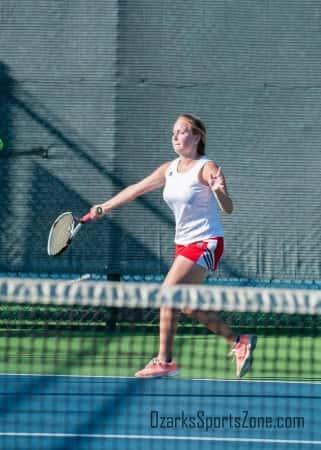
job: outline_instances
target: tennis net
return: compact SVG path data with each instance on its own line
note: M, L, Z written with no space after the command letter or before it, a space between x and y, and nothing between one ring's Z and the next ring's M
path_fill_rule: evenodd
M0 278L0 352L1 394L0 448L67 449L74 447L91 449L186 448L217 448L221 449L276 448L314 448L321 443L321 433L317 422L321 411L321 293L317 290L206 286L178 286L162 289L159 284L12 278ZM241 380L237 379L235 365L228 356L231 345L192 318L181 316L174 345L174 356L181 371L177 378L146 379L134 378L134 374L158 353L159 310L161 306L177 309L188 308L207 312L216 310L236 334L255 334L258 338L252 368Z

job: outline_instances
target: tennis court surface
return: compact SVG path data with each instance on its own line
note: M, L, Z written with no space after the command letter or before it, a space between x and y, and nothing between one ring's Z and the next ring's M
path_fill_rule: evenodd
M146 449L288 449L314 449L321 445L321 431L319 419L321 415L321 356L320 352L321 330L321 296L317 290L301 290L225 287L175 287L161 292L159 285L150 284L91 281L76 283L66 280L1 278L0 283L0 378L1 382L0 395L1 414L0 429L0 448L11 449ZM252 370L240 380L235 377L235 365L228 356L229 348L225 341L192 320L182 317L175 342L175 357L181 370L179 377L168 379L137 379L132 376L157 354L158 338L158 309L160 305L218 311L236 332L257 333L258 339Z

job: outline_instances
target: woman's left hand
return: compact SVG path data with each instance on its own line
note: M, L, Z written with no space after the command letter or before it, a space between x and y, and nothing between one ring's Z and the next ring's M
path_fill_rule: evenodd
M210 177L209 184L213 192L214 191L224 191L225 186L225 182L223 174L221 170L221 167L219 167L216 174L214 176L211 172Z

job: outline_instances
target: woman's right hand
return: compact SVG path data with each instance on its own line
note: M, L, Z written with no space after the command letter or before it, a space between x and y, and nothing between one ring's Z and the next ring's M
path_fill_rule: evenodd
M104 210L103 204L97 204L99 205L94 205L90 210L91 219L94 220L95 220L104 216L105 213Z

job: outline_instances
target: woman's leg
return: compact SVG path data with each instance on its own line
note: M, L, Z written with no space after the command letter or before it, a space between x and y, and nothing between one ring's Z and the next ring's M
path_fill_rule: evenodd
M163 283L163 287L180 284L202 284L207 273L206 269L196 264L192 261L182 256L178 256L175 260ZM172 357L172 351L179 313L177 310L163 307L160 311L160 345L158 357L163 361L169 362ZM193 310L189 308L183 308L182 312L195 318L213 332L224 337L232 346L235 342L236 336L233 332L224 322L216 312L212 311Z
M172 265L163 283L163 287L171 286L179 284L202 284L206 275L206 270L200 266L197 265L192 261L182 256L177 256ZM177 309L162 307L160 310L160 331L159 352L158 356L160 360L168 362L172 360L172 349L177 326L177 324L180 313Z
M159 352L158 357L151 360L144 369L137 372L135 376L144 378L148 377L171 376L178 373L177 367L175 361L172 361L172 350L179 313L176 309L162 307L160 310L160 335ZM206 270L196 264L192 261L182 256L177 256L174 261L163 283L163 287L171 286L179 284L198 284L202 283L206 274Z

